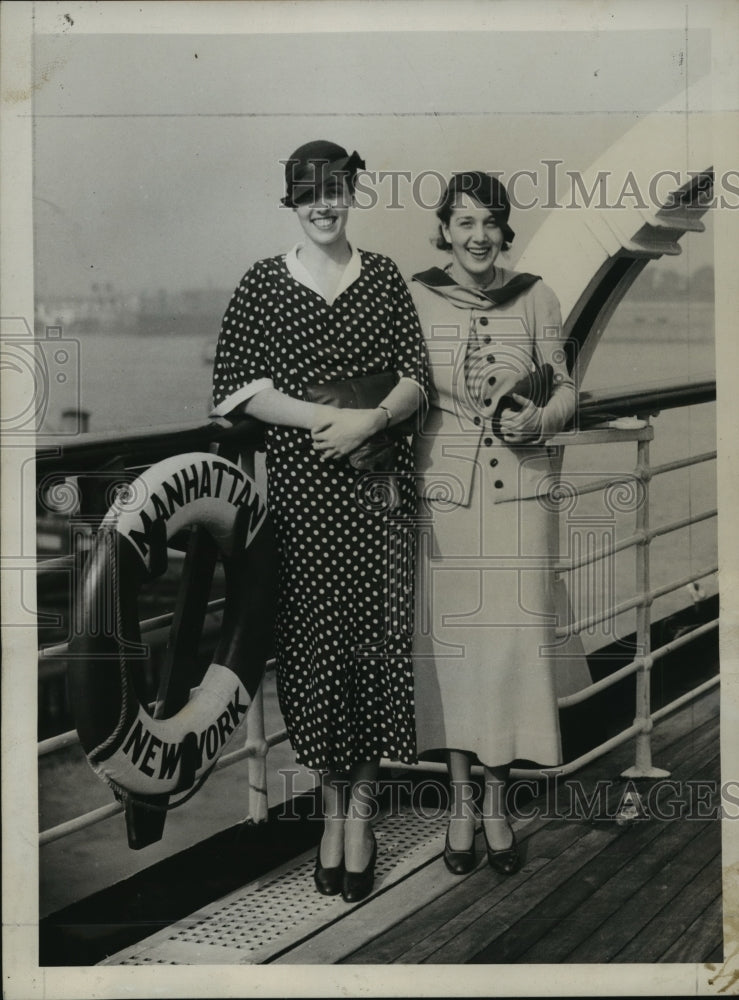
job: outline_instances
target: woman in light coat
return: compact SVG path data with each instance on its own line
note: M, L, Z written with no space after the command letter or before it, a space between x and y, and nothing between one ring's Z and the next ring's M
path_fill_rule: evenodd
M548 492L557 481L553 452L545 440L565 427L575 411L576 387L568 367L558 299L538 276L515 273L498 262L515 235L508 223L510 205L505 187L489 173L471 172L454 175L437 211L440 248L451 252L451 264L414 275L411 289L429 351L432 382L429 413L418 443L416 458L422 504L414 659L418 751L447 750L452 791L452 813L443 857L450 871L463 875L475 865L475 813L470 768L475 761L485 768L482 825L489 864L507 875L517 870L521 861L506 809L505 794L510 765L516 760L554 766L562 760L555 671L558 657L569 653L555 637L554 563L558 546L558 516ZM548 371L551 387L533 401L515 388L525 376L542 376Z

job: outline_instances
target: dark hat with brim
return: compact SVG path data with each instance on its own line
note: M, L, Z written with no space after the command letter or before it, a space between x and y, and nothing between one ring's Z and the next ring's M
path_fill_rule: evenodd
M318 195L321 187L329 177L338 175L346 179L353 191L353 181L358 170L365 168L365 162L355 150L350 154L340 145L324 140L315 140L299 147L285 163L285 176L286 194L281 200L283 205L291 208L300 202L315 199Z

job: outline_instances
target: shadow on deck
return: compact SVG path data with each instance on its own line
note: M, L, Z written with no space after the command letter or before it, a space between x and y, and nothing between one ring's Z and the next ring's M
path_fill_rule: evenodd
M354 906L316 894L312 879L315 847L150 936L105 958L100 964L124 964L461 963L716 962L722 960L719 728L719 693L714 691L658 723L653 734L654 761L671 772L663 783L637 782L631 787L619 774L633 760L630 743L526 801L514 825L526 860L521 871L509 878L499 876L482 859L471 875L461 878L448 874L441 859L447 820L439 810L400 807L376 822L379 855L375 891L369 899ZM619 815L626 791L638 790L648 815L627 822ZM485 856L478 832L478 857Z

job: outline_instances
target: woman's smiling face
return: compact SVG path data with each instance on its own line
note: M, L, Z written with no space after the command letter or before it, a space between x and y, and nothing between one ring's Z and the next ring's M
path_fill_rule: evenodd
M352 198L346 179L338 176L330 176L320 188L316 197L298 203L295 208L302 229L311 241L320 246L327 246L343 238L347 222L348 213Z
M494 264L502 248L505 238L503 232L496 222L494 216L489 209L482 206L468 194L460 194L457 199L448 224L442 226L443 235L451 247L455 265L460 268L477 284L484 284L494 276Z

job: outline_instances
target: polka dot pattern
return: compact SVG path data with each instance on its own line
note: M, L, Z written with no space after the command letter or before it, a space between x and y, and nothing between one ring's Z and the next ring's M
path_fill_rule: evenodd
M269 426L267 432L268 502L277 533L280 562L280 595L277 613L276 657L278 697L297 761L311 768L343 770L382 756L411 763L416 755L412 664L415 489L411 446L405 439L396 446L396 468L392 477L356 471L345 461L320 463L305 429ZM219 404L254 380L268 378L286 394L303 399L306 385L390 370L414 378L427 391L426 356L417 316L407 289L394 263L381 255L361 251L361 275L330 304L290 275L283 256L260 261L244 276L224 316L214 367L214 404Z

